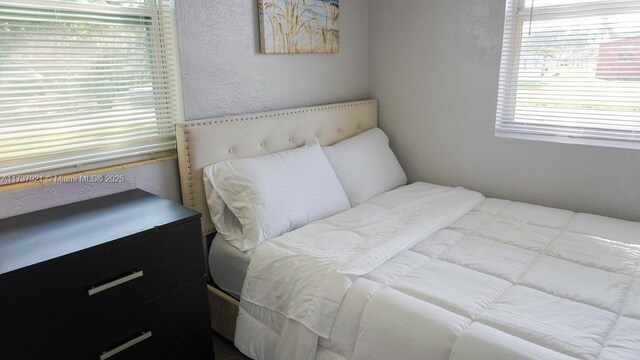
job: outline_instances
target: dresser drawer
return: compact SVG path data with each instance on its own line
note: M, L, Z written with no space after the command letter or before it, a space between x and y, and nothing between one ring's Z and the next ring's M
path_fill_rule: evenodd
M85 360L121 360L134 359L138 360L153 359L208 330L209 323L205 283L207 279L203 277L169 293L124 312L56 341L22 357L19 359L48 360Z
M139 236L112 242L87 250L65 261L40 268L34 271L7 279L0 283L0 353L0 359L11 358L139 304L195 279L202 278L206 273L204 262L202 242L193 240L200 238L200 220L192 220ZM195 298L206 300L206 296L199 295Z

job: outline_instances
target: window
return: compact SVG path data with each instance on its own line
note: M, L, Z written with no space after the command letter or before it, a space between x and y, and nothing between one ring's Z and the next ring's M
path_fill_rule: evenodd
M11 175L67 173L162 156L176 151L174 123L181 120L182 114L173 0L0 0L0 175L6 178Z
M507 4L495 135L505 137L640 149L640 0L508 0Z

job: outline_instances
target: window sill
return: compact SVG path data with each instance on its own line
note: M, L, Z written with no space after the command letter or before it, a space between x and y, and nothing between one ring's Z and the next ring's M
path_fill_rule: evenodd
M106 177L105 174L119 171L131 168L160 163L177 159L175 152L173 152L149 159L134 161L118 165L106 166L88 170L63 174L31 175L24 175L25 181L5 181L0 176L0 192L17 190L26 188L68 183L114 183L119 181L117 173L110 177Z
M524 140L528 140L566 144L581 145L625 149L640 150L640 142L629 142L625 141L609 140L562 136L552 135L524 134L500 131L496 131L494 136L501 138L506 138Z

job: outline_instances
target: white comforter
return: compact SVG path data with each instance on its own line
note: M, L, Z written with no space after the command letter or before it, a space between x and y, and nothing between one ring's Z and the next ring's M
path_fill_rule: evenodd
M273 240L254 254L244 289L235 343L246 354L256 359L551 359L640 359L640 224L492 199L482 201L481 195L469 191L418 183L384 194L365 205Z

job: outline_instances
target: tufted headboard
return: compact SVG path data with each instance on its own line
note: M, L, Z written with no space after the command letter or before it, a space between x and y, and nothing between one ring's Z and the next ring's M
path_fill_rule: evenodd
M183 204L202 213L203 236L215 230L209 215L203 181L203 168L209 165L223 160L261 155L298 147L315 138L319 139L322 146L330 145L377 126L378 114L378 100L360 101L300 108L195 121L177 124L178 154Z

